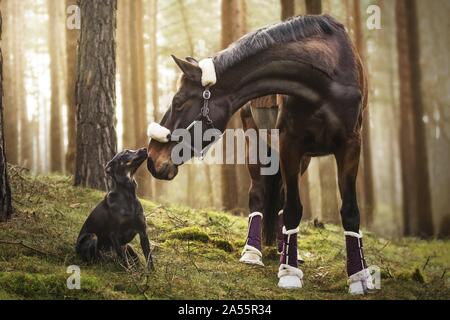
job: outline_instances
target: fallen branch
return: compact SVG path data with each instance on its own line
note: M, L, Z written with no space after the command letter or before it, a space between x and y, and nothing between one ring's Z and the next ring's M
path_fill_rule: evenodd
M14 241L0 240L0 244L11 245L15 245L20 246L33 251L42 255L49 256L58 257L59 259L59 256L55 254L42 251L42 250L32 247L26 244L22 241Z

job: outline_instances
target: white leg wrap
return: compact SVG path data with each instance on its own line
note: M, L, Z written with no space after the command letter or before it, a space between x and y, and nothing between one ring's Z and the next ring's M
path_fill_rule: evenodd
M349 231L344 231L344 235L346 236L350 236L360 239L363 237L361 230L359 233L357 233Z
M286 264L281 264L279 268L278 276L279 278L278 287L285 289L297 289L302 288L302 286L303 272L298 268L293 267Z
M293 267L287 264L290 256L286 255L286 264L280 264L278 275L279 279L278 286L284 289L297 289L302 288L302 284L303 272L299 268ZM288 236L287 243L289 247L290 237L290 236L299 233L299 227L295 228L297 229L287 230L283 226L283 234ZM287 255L290 250L288 246L285 250Z
M246 264L250 264L255 265L264 266L264 265L262 261L262 252L252 246L246 245L245 244L243 252L242 250L242 255L239 261Z
M254 212L252 213L248 216L250 219L256 216L261 216L259 217L263 218L263 214L259 212Z
M349 294L362 295L368 293L369 290L374 290L375 288L373 283L373 279L368 269L364 269L348 278L349 290Z

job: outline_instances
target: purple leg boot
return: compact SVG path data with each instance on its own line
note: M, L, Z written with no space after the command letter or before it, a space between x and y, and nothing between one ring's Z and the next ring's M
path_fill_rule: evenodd
M299 228L288 230L284 226L283 230L284 240L282 253L280 257L280 265L278 274L279 280L278 287L286 289L296 289L302 287L302 281L303 275L302 271L298 268L297 245L297 233L299 232Z
M279 254L282 254L283 252L284 240L283 230L284 222L283 214L283 210L280 210L278 214L277 227L277 249Z
M347 269L349 289L349 294L366 294L370 290L374 289L373 281L369 271L364 257L362 239L362 234L353 232L345 231L344 233L346 241L347 261Z
M241 256L240 262L250 264L264 266L262 259L261 234L262 221L263 215L259 212L255 212L249 215L249 223L247 241Z

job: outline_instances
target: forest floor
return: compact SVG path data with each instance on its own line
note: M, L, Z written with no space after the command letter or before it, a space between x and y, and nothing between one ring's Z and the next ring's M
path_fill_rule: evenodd
M381 290L363 297L356 297L347 295L344 242L341 226L328 225L320 229L307 222L302 224L300 236L300 251L305 260L301 267L305 275L305 286L302 290L288 291L277 288L278 257L274 247L264 248L265 267L256 267L240 264L238 260L244 243L247 219L209 210L196 210L175 206L162 206L149 201L142 201L148 222L150 239L154 248L156 271L149 274L141 266L127 271L113 260L95 265L85 265L74 255L74 244L80 228L90 211L104 196L100 192L71 186L71 178L66 176L33 176L18 168L11 168L10 173L14 195L15 214L8 223L0 224L0 299L450 299L450 249L450 242L409 239L389 241L365 232L365 248L368 264L381 267ZM68 265L79 265L81 269L81 290L68 290L66 284ZM139 242L135 240L132 245L140 252Z

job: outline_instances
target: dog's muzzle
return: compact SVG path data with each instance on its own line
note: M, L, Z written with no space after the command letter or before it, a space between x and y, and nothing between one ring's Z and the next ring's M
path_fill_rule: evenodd
M168 143L170 140L171 135L171 131L165 127L164 127L157 123L153 122L148 126L148 128L147 133L148 137L157 141L161 143Z

